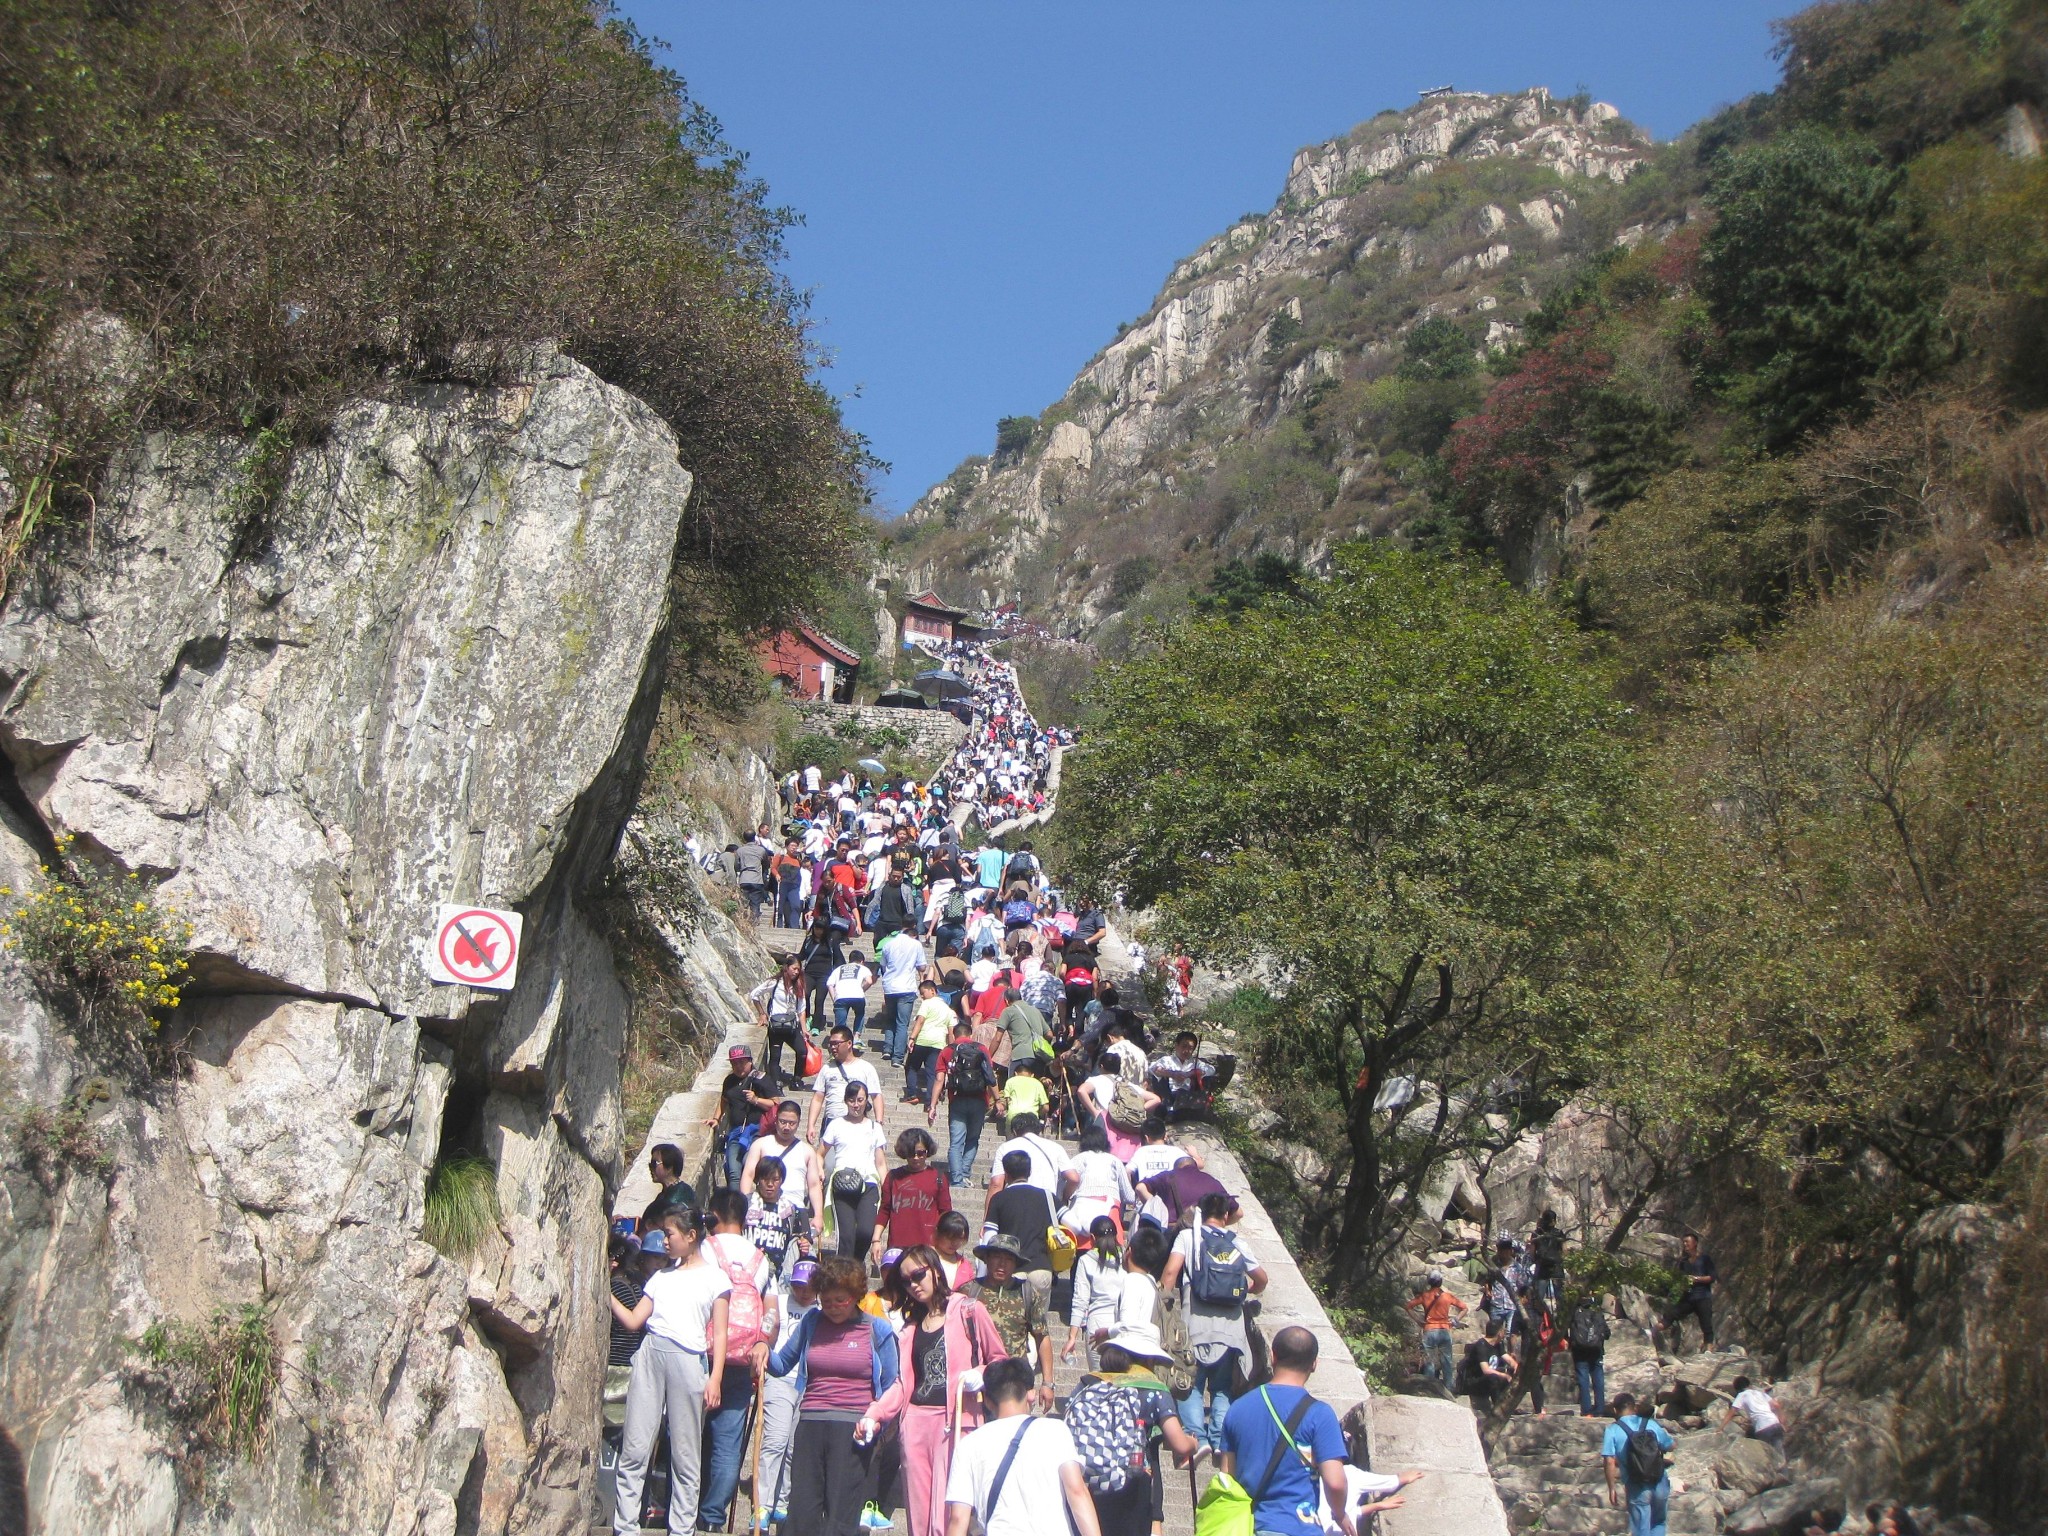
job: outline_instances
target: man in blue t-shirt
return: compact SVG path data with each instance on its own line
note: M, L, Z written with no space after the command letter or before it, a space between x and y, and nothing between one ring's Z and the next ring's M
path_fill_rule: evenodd
M1622 1508L1625 1485L1630 1536L1666 1536L1670 1487L1668 1474L1660 1473L1655 1482L1640 1481L1629 1468L1628 1443L1631 1434L1649 1433L1668 1457L1675 1444L1671 1435L1650 1413L1647 1402L1638 1414L1636 1402L1629 1394L1620 1394L1610 1403L1616 1419L1604 1431L1601 1450L1610 1507Z
M1303 1401L1318 1358L1318 1341L1307 1329L1292 1325L1277 1332L1271 1341L1272 1383L1233 1402L1223 1424L1223 1470L1235 1477L1254 1497L1254 1530L1264 1536L1323 1536L1318 1487L1345 1536L1357 1536L1349 1510L1345 1473L1348 1451L1337 1415L1329 1405L1313 1399L1293 1427L1286 1427Z

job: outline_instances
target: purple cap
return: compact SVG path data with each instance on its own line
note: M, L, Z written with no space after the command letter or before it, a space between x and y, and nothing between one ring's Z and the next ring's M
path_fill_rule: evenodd
M884 1269L894 1267L900 1260L903 1250L897 1247L893 1247L886 1250L882 1256L881 1264Z
M817 1268L815 1261L804 1259L798 1261L790 1268L789 1279L792 1284L814 1284Z

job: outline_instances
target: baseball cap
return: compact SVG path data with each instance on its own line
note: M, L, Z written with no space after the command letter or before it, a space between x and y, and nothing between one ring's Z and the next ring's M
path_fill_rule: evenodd
M814 1260L803 1259L796 1262L790 1269L789 1279L792 1284L815 1284L817 1265Z
M666 1256L666 1241L665 1234L660 1228L646 1233L641 1237L640 1246L643 1253Z
M735 1045L728 1050L728 1059L732 1061L751 1060L752 1056L749 1048L743 1045Z

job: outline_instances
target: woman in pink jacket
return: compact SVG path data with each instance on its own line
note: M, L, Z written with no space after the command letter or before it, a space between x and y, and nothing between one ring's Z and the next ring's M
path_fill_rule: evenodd
M979 1426L983 1415L978 1393L982 1369L1008 1354L983 1304L949 1289L942 1257L931 1246L917 1245L904 1251L896 1272L904 1297L904 1322L897 1338L901 1373L869 1412L876 1422L899 1418L909 1536L944 1536L946 1529L945 1493L953 1444L959 1435Z

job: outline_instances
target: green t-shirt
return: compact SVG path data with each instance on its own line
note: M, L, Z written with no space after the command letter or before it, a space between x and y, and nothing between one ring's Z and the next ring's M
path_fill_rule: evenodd
M1020 1073L1010 1077L1002 1091L1006 1118L1026 1113L1038 1115L1042 1120L1049 1106L1049 1095L1045 1085L1035 1077Z

